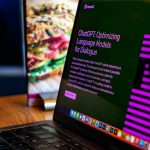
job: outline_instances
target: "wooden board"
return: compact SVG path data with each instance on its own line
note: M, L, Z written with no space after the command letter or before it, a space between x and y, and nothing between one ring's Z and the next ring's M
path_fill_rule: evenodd
M58 75L56 76L42 80L40 80L34 83L29 83L29 89L30 93L34 94L41 93L54 92L58 92L58 91L60 84L61 77L62 76Z

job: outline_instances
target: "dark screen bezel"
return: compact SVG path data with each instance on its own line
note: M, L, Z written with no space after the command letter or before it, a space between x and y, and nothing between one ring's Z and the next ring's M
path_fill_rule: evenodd
M25 70L26 81L26 85L27 89L26 87L27 101L27 106L28 104L28 99L29 101L28 94L29 91L28 86L28 81L29 83L28 77L28 73L29 69L28 71L27 57L27 33L26 35L27 31L26 33L27 29L27 25L26 18L27 17L26 13L27 5L26 7L27 1L28 0L20 0L21 4L22 2L23 8L23 20L22 18L23 22L24 26L23 25L24 31L24 35L25 49L25 68L26 72Z

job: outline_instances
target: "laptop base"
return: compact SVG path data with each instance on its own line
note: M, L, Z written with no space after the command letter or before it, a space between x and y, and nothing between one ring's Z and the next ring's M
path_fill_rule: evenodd
M0 129L0 149L3 150L52 150L103 150L105 149L99 147L91 142L71 132L53 121L41 121L43 122L39 122L22 125L9 127L3 128Z

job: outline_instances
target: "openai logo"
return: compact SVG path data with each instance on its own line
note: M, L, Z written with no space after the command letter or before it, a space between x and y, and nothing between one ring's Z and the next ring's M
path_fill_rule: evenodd
M90 5L86 4L84 5L84 9L94 9L94 5Z

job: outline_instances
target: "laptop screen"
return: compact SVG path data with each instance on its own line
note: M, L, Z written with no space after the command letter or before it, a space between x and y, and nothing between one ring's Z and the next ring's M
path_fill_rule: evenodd
M129 145L143 149L150 149L150 68L150 23L149 19L150 11L150 1L142 1L100 0L82 0L80 3L77 14L68 54L60 88L56 110L57 111L62 113L76 122L79 122L89 127L98 132L102 132Z

